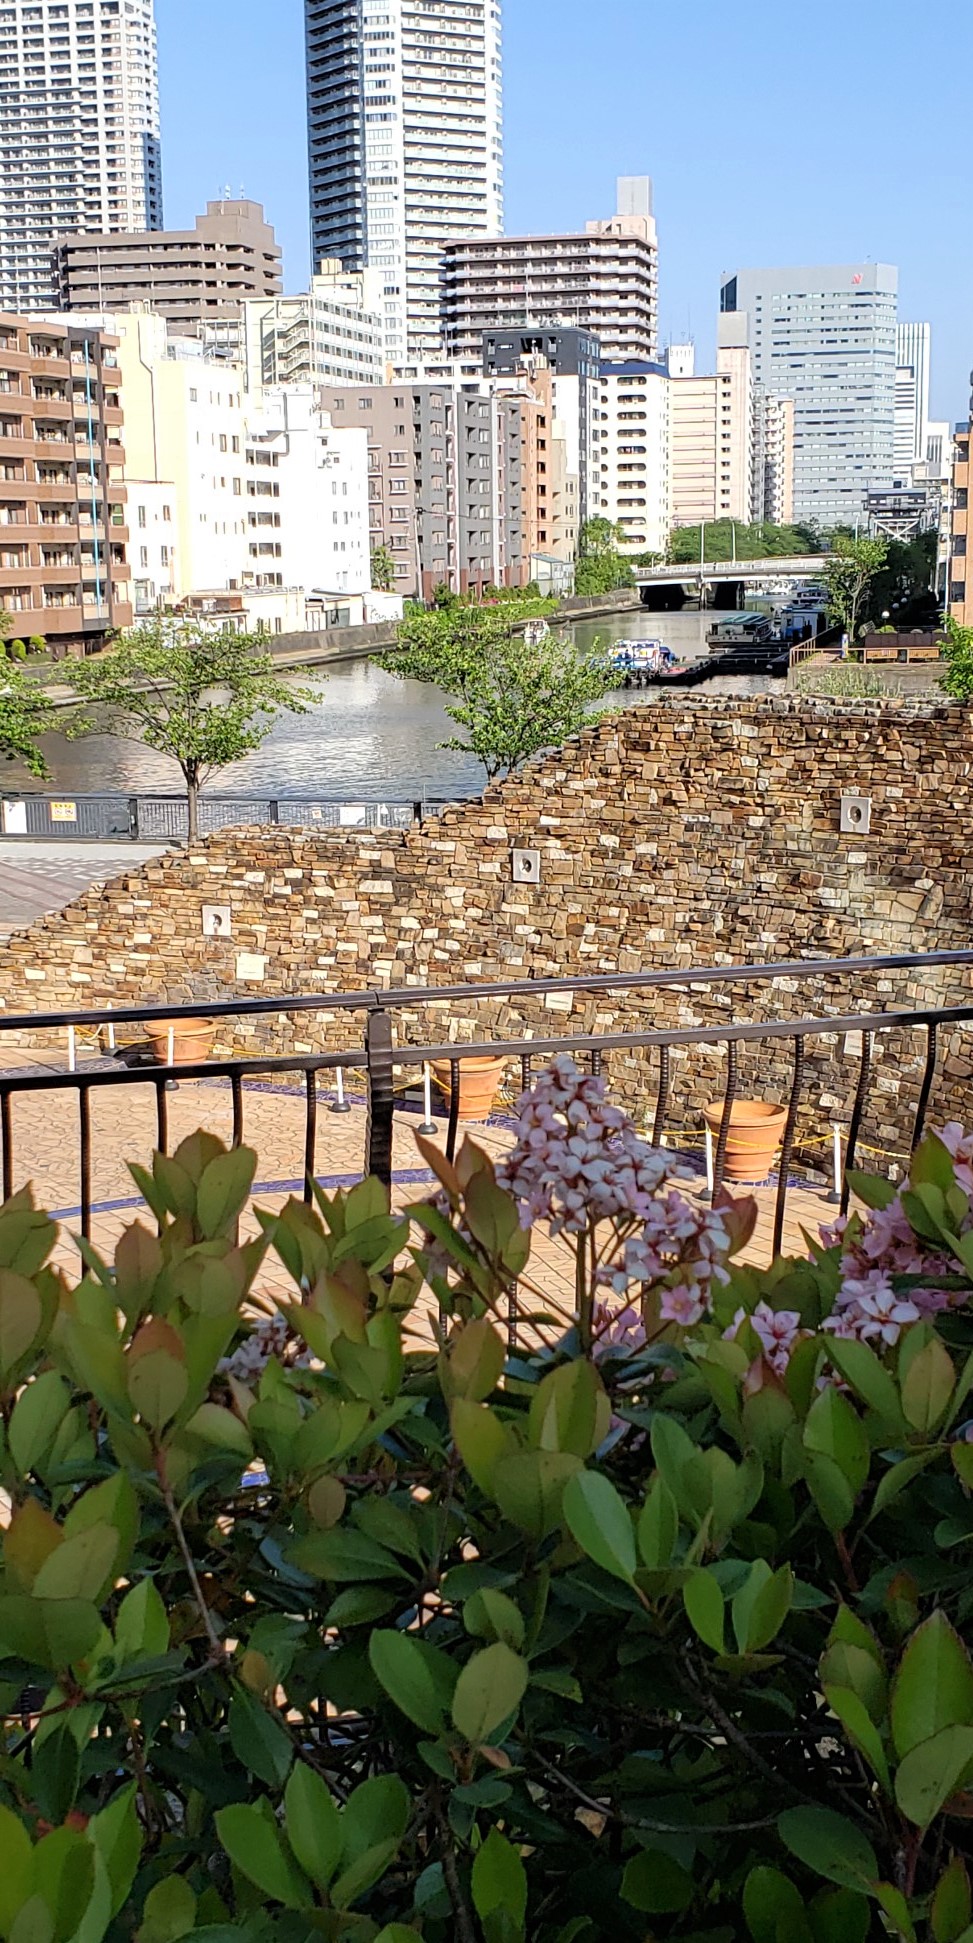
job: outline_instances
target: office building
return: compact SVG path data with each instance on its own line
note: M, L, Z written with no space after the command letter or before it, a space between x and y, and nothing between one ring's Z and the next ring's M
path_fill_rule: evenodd
M345 273L339 261L324 261L308 292L295 297L254 298L245 304L244 356L249 390L257 390L266 385L309 383L382 384L385 374L381 278L377 271Z
M721 348L717 353L722 367L714 374L696 375L692 346L674 346L667 356L669 499L671 523L674 527L726 519L749 523L752 511L753 479L753 407L749 358L745 347Z
M352 273L371 268L381 271L386 354L392 364L437 348L440 337L440 267L444 245L456 235L497 235L503 223L501 20L499 0L438 0L433 7L420 0L305 0L312 263L335 257Z
M603 363L598 381L592 502L592 514L609 519L622 535L620 547L623 552L665 554L671 526L669 459L668 380L664 364L632 362L618 365Z
M910 480L913 466L925 464L929 422L930 355L931 326L927 323L900 323L897 328L897 340L895 386L895 478L907 484Z
M103 645L108 631L131 624L122 398L116 341L111 334L63 320L0 314L0 608L11 616L8 638L41 637L55 655L83 653Z
M605 220L589 222L584 232L564 235L505 237L455 233L443 252L442 331L448 352L459 358L475 358L485 332L503 332L527 323L539 326L571 326L599 339L603 357L610 362L654 360L657 354L658 315L656 226L652 215L650 179L622 178L618 185L619 213Z
M891 486L895 475L895 379L897 359L897 270L887 265L864 262L860 265L742 270L723 281L719 345L746 344L751 354L753 380L769 393L794 399L794 519L827 528L839 523L853 527L862 518L867 491Z
M53 249L58 302L61 310L116 314L138 306L164 318L173 336L204 338L211 349L237 359L241 355L243 306L249 298L274 299L282 289L281 250L260 204L250 201L210 201L192 230L58 235Z
M0 306L12 312L49 309L59 301L51 254L54 236L71 232L126 232L158 229L163 223L156 34L153 0L9 0L0 10Z

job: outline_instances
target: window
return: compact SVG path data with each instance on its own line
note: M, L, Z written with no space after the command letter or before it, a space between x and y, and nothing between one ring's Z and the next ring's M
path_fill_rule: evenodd
M149 552L147 547L140 548L140 565L143 569L147 569L149 564Z
M169 549L167 545L160 548L160 559L163 566L168 567L170 558Z
M162 509L162 518L164 523L171 523L171 507L165 504Z
M147 523L147 517L146 508L143 504L138 507L138 524L139 528L145 530Z
M196 388L190 388L189 397L191 403L198 403L198 392Z
M221 434L219 437L219 449L222 455L228 451L228 442L227 435Z

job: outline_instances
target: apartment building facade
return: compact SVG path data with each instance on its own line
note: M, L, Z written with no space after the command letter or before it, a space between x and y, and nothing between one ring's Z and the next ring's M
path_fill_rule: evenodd
M671 525L682 526L726 519L749 523L752 505L752 403L749 384L735 359L714 374L696 375L692 345L671 348L668 358L668 443Z
M957 426L952 443L952 480L949 554L946 575L947 599L950 613L960 626L973 626L973 531L970 518L971 471L971 442L973 438L973 398L971 398L969 422Z
M316 383L382 384L386 376L381 281L377 271L345 272L339 260L325 261L303 295L249 300L245 305L244 357L248 389L255 392L265 385Z
M237 359L242 354L244 306L248 299L274 300L283 291L281 249L260 204L250 201L210 201L192 230L58 235L52 248L58 306L66 311L118 313L138 306L164 318L173 336L206 338L210 348Z
M147 231L161 227L163 217L156 31L153 0L6 0L0 8L0 307L15 314L52 308L59 300L52 258L52 241L58 233Z
M41 637L55 655L84 653L102 645L109 631L131 624L122 396L116 341L111 334L56 319L30 318L4 313L0 315L0 608L10 616L7 638Z
M651 208L651 185L648 178L622 178L618 185L619 212L609 219L591 222L582 233L542 236L478 236L461 234L447 242L443 253L442 324L447 353L458 358L476 358L485 333L502 333L525 325L573 327L597 338L606 361L655 360L658 338L657 239Z
M603 363L598 381L593 466L592 510L597 516L608 519L619 530L621 551L632 554L647 552L665 555L671 524L669 461L668 379L665 365L631 360L622 364Z
M392 364L436 348L440 338L440 262L446 242L456 235L499 233L503 223L502 60L500 0L438 0L433 7L424 0L305 0L307 87L312 263L337 256L352 273L371 268L381 271L386 354Z

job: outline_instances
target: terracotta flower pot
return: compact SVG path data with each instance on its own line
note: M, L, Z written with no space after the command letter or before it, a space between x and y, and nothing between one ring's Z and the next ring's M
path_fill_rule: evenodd
M462 1120L481 1121L488 1118L494 1106L505 1068L506 1061L500 1056L470 1056L459 1060L459 1115ZM430 1062L436 1084L449 1108L452 1098L452 1081L451 1064L447 1059Z
M157 1063L164 1065L169 1064L170 1034L172 1039L172 1065L196 1064L208 1059L213 1047L215 1032L214 1022L203 1018L156 1020L146 1027L146 1035Z
M731 1110L724 1169L725 1179L751 1183L765 1180L770 1173L781 1146L787 1119L787 1109L770 1101L741 1099L734 1102ZM724 1111L723 1102L712 1102L702 1109L714 1139L718 1139Z

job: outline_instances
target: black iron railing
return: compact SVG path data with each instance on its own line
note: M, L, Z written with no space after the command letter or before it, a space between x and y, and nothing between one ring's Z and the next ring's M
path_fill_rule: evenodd
M0 835L11 840L38 838L164 842L185 840L188 833L188 812L185 795L128 795L122 792L74 794L64 791L59 795L30 792L0 794ZM266 796L258 794L231 797L203 794L198 802L200 835L210 835L228 827L282 825L311 829L338 828L405 828L439 812L448 799L425 797L413 800L352 800L347 798Z
M230 1085L234 1144L245 1139L245 1082L293 1078L304 1095L303 1150L299 1157L307 1201L320 1166L322 1078L351 1071L363 1073L367 1114L361 1168L391 1184L394 1125L403 1100L395 1076L418 1079L431 1061L448 1063L452 1086L445 1148L452 1158L459 1134L461 1070L465 1059L493 1054L514 1064L525 1089L539 1065L556 1053L571 1052L598 1073L618 1055L638 1056L638 1091L648 1137L657 1144L673 1132L674 1061L711 1048L723 1056L722 1112L713 1155L712 1189L722 1186L734 1106L739 1096L742 1051L755 1045L764 1049L764 1070L788 1100L775 1195L774 1248L780 1248L809 1067L818 1056L843 1072L847 1100L841 1204L846 1208L874 1074L876 1046L896 1034L919 1034L913 1095L898 1106L903 1159L921 1139L936 1089L943 1037L973 1029L973 950L931 954L847 958L500 982L433 988L415 986L337 994L286 995L177 1007L127 1007L0 1016L0 1185L8 1198L17 1178L16 1101L22 1096L70 1091L78 1101L76 1168L82 1233L90 1235L92 1214L92 1094L107 1088L153 1087L158 1146L167 1152L171 1082L224 1080ZM133 1048L68 1069L8 1066L4 1051L15 1038L51 1049L82 1028L107 1030L199 1017L234 1022L272 1043L248 1056L218 1054L193 1064L132 1063ZM539 1033L534 1024L513 1034L477 1033L476 1010L486 1000L536 1018L547 996L630 998L650 1010L674 995L684 1005L708 995L735 1014L690 1025L657 1025L651 1017L628 1030ZM957 992L958 1003L906 1003L849 1012L820 990L833 981L859 989L871 980L886 984L901 971L915 984L935 984L951 973L971 992ZM788 1017L753 1017L756 1008L773 1005L775 984L793 1001L796 987L815 986L820 1009ZM291 1027L312 1013L330 1042L317 1051L275 1050ZM416 1015L429 1007L445 1011L463 1040L416 1035ZM951 1076L944 1113L956 1114L957 1080ZM973 1105L973 1056L967 1090Z

